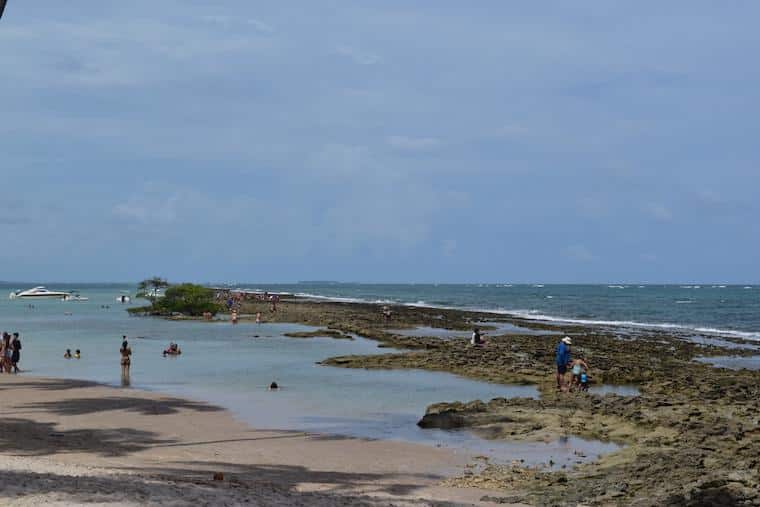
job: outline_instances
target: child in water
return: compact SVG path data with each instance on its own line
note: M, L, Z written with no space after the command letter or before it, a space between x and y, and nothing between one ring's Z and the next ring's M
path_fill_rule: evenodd
M588 383L589 379L587 374L588 373L584 372L580 374L580 390L583 392L587 392L589 388L589 384Z
M63 357L67 359L71 359L72 357L72 355L70 349L66 349L66 351Z
M582 383L581 376L585 374L588 383L588 378L587 373L589 369L588 364L582 359L578 358L573 361L572 372L572 386L580 388L582 391Z

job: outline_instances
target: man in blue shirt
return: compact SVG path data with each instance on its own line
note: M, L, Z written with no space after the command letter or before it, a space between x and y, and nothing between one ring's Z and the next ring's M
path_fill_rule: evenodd
M567 370L567 367L571 360L570 355L570 345L573 343L570 337L565 336L558 345L556 349L556 361L557 371L556 375L557 385L557 389L564 390L565 386L564 377Z

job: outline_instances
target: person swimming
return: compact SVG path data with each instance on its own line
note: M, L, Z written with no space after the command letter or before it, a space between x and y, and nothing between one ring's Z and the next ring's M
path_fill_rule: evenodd
M75 351L74 358L79 359L81 358L81 354L79 349L78 349Z
M66 351L63 357L67 359L71 359L72 357L72 355L70 349L66 349Z
M268 390L278 390L279 388L279 386L276 381L275 383L274 380L269 386Z
M163 351L163 355L165 356L170 355L177 355L181 354L181 351L177 343L171 342L170 341L169 347Z

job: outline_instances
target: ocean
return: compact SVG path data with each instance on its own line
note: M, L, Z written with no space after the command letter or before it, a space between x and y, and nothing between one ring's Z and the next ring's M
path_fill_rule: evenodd
M235 284L234 287L284 292L345 300L484 310L493 311L536 320L642 329L670 329L707 335L724 335L760 340L760 285L562 285L540 284L468 284L464 285L430 284L358 284L321 282L293 284Z
M573 459L572 450L584 446L590 456L614 449L614 444L573 442L538 444L514 444L487 442L468 433L418 429L416 423L430 404L446 401L539 396L533 386L507 386L469 380L446 373L418 371L374 371L334 368L315 364L335 355L389 353L370 340L288 339L284 333L309 329L300 325L181 321L130 316L117 298L123 293L135 294L137 286L117 284L47 284L48 288L78 292L89 300L80 302L8 300L7 293L39 284L17 283L0 285L0 330L21 332L23 346L21 367L25 374L80 379L121 386L118 349L123 335L128 336L134 353L130 386L218 404L254 427L297 430L414 442L488 455L492 457L519 455L544 463L549 453L555 462ZM467 285L266 284L234 284L240 288L294 293L322 298L492 310L537 319L627 326L637 328L676 328L706 339L723 334L760 340L760 288L740 286L663 286ZM170 341L177 341L184 352L179 358L165 358L160 354ZM63 359L65 349L82 350L82 359ZM283 387L276 393L265 389L273 380Z

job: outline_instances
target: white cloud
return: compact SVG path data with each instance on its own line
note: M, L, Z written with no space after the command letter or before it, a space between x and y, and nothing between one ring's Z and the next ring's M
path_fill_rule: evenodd
M345 57L360 65L373 65L378 63L381 61L379 56L362 51L358 49L347 46L340 46L335 49L335 53Z
M234 27L241 28L250 27L259 32L267 34L276 32L275 31L274 27L263 21L253 18L240 18L231 16L219 15L211 15L200 18L205 21L214 24L219 25L225 28L230 28Z
M324 176L341 178L353 175L359 173L372 166L371 154L366 146L351 145L336 143L332 143L324 146L315 153L311 155L307 163L308 167L319 174Z
M644 207L644 211L652 218L660 222L671 222L673 219L673 214L670 209L661 204L657 203L649 203Z
M389 136L386 143L393 148L402 151L430 151L441 146L441 142L438 138L427 137L417 138L402 136Z
M594 261L598 259L588 248L582 245L572 245L564 248L564 253L567 258L577 261L584 262L589 262Z

